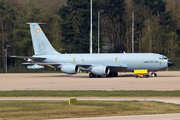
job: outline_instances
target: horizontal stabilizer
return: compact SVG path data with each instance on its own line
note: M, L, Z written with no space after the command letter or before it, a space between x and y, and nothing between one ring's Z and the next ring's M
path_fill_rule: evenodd
M36 63L22 63L22 65L28 66L29 65L34 65Z
M47 58L39 57L27 56L11 56L9 57L16 58L22 58L35 60L45 60Z

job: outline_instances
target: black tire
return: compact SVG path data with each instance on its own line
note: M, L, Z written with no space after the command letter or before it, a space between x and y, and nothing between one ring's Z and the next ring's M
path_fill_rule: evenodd
M111 75L111 77L115 77L115 72L112 72Z
M115 72L115 77L118 77L118 72Z
M156 77L158 75L155 73L151 73L151 77Z
M89 76L91 78L95 77L96 76L92 73L90 73Z
M95 77L100 78L101 78L101 75L98 75Z
M157 77L157 74L155 72L155 77Z
M106 74L106 77L110 77L109 73L107 76Z

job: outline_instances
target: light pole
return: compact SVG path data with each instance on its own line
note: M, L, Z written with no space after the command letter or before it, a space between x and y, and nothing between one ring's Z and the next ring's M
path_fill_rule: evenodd
M90 54L92 54L92 0L90 0Z
M6 75L7 73L7 48L5 49L6 55Z
M100 37L100 13L101 9L99 9L98 12L98 53L100 53L99 45Z
M7 60L7 51L8 47L11 47L11 45L7 45L5 50L6 54L5 52L6 56L6 75L7 73L7 63L8 65Z
M134 53L134 11L136 10L133 10L132 13L132 53Z

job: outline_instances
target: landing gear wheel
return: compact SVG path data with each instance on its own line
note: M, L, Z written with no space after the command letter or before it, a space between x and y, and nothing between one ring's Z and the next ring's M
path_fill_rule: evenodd
M118 75L118 73L116 72L111 72L107 75L105 76L108 77L117 77Z
M100 75L95 76L98 78L99 78L102 76Z
M118 72L113 72L115 73L115 77L118 77Z
M147 78L150 76L146 75L143 77Z
M106 77L110 77L109 73L107 76L106 74Z
M115 73L113 71L111 74L111 77L115 77Z
M91 78L95 77L96 76L92 73L90 73L89 76Z
M158 75L155 73L151 73L152 78L153 77L156 77Z

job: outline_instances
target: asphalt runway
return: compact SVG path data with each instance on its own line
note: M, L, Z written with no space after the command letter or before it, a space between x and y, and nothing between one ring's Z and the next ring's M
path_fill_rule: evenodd
M104 77L100 78L89 78L88 74L86 73L81 73L73 75L68 75L63 73L43 74L8 74L0 74L0 91L21 90L157 90L161 91L170 90L180 90L180 72L178 71L174 71L168 72L170 71L166 72L157 72L158 76L157 77L141 78L135 78L132 73L119 73L119 77L112 77L108 78Z

